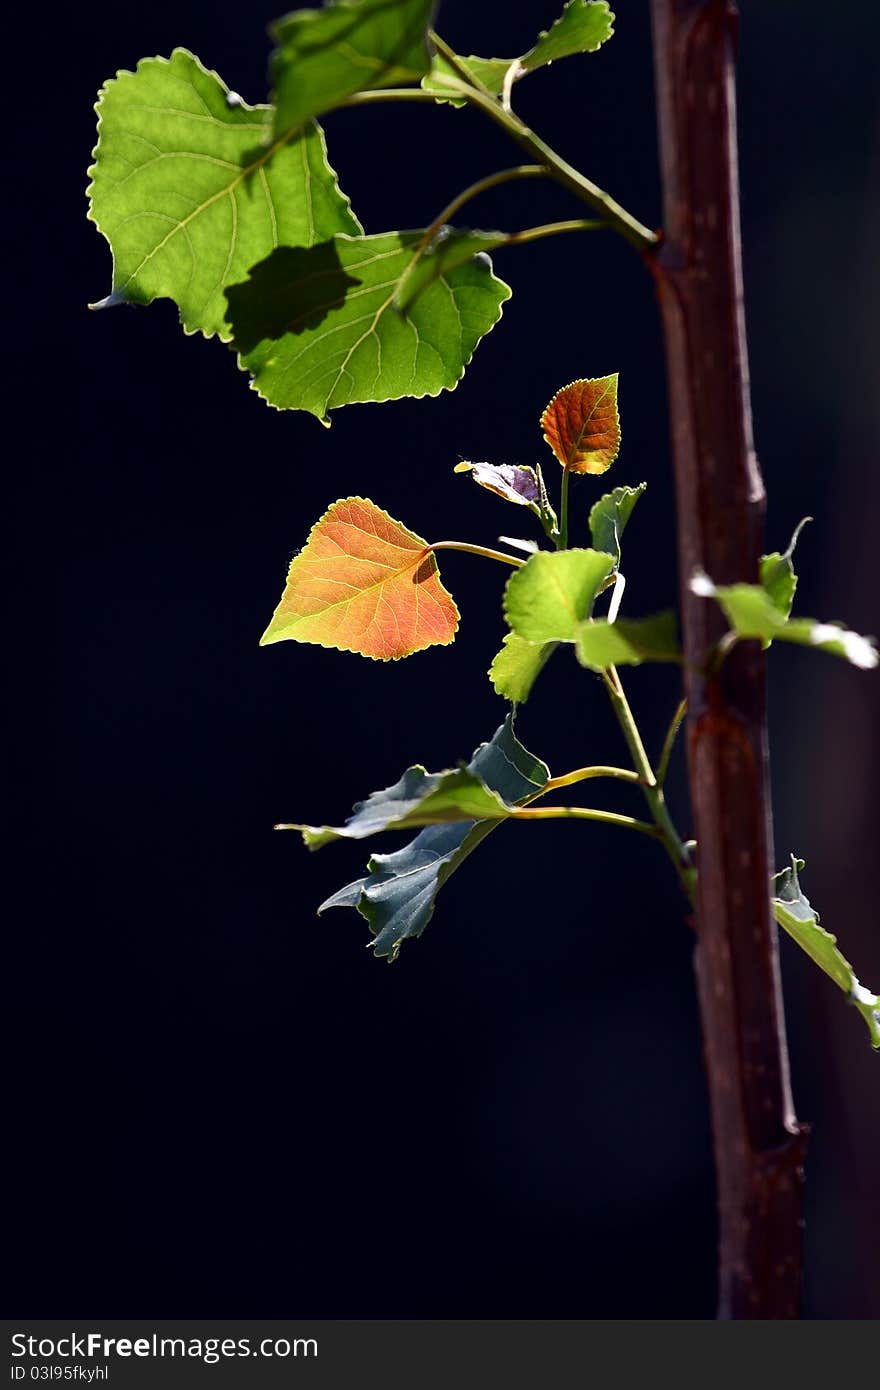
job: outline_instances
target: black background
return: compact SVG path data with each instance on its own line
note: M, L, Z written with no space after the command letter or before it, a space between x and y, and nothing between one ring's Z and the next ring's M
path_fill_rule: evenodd
M7 1094L13 1313L36 1316L711 1317L715 1300L713 1181L688 935L676 886L660 854L613 831L565 824L509 828L493 837L443 891L433 924L391 969L365 951L366 925L352 912L314 918L315 905L362 869L364 853L343 845L313 857L270 826L278 819L334 820L413 761L447 767L492 733L505 712L483 673L501 638L500 568L451 554L441 568L464 613L458 642L388 666L296 644L257 648L292 554L331 499L366 494L421 534L485 541L519 528L519 514L451 472L459 457L549 463L536 421L550 394L571 378L620 371L624 448L609 482L650 483L626 539L629 611L652 611L675 600L663 353L650 280L629 247L606 234L541 243L495 257L515 295L453 395L338 411L329 434L310 417L267 410L221 345L183 336L170 303L91 316L84 305L109 289L109 250L85 217L83 194L99 83L141 57L187 45L250 101L264 97L269 7L163 1L27 12L10 77L21 89L6 152L14 331L5 335L11 517L7 524L7 649L17 710L8 727L12 911L6 949L13 1028ZM801 539L799 610L877 631L878 478L877 301L877 17L873 5L744 4L740 88L745 264L757 442L769 490L769 543L782 548L801 514L818 518ZM778 861L794 848L808 860L805 886L869 985L880 982L875 890L878 677L793 649L773 653L771 688ZM860 1024L831 985L783 942L796 1100L816 1128L809 1163L807 1313L818 1318L880 1314L877 1065ZM650 225L660 223L648 5L618 0L617 36L600 54L559 64L518 87L517 108L552 143ZM368 231L425 224L461 186L519 157L477 113L389 105L327 118L331 159ZM560 656L521 715L519 735L555 769L624 757L599 684ZM557 0L445 2L438 27L461 52L521 52L558 11ZM512 227L581 213L561 189L520 184L474 205L477 223ZM676 703L674 680L646 669L628 682L651 748ZM599 489L588 478L573 490L577 525ZM684 819L680 766L671 796Z

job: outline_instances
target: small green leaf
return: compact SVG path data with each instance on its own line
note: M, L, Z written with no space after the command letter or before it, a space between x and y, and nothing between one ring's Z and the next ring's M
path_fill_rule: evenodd
M555 642L537 643L528 641L511 631L504 639L502 647L495 657L488 673L496 693L515 703L525 702L537 677L557 646Z
M485 256L508 240L507 234L500 232L473 231L443 226L435 234L428 244L417 253L398 284L393 301L394 307L403 314L412 307L425 288L442 276L479 255ZM492 265L487 259L484 264Z
M614 15L605 0L569 0L560 16L548 31L542 32L532 49L520 59L520 64L527 72L565 57L598 50L613 34Z
M767 645L773 640L782 640L812 647L837 655L864 669L873 669L879 662L874 638L861 636L836 623L824 623L808 618L786 619L763 586L746 584L716 586L703 572L696 572L691 581L691 591L703 597L715 597L735 632L741 637L760 639Z
M424 239L424 232L412 231L357 237L342 235L309 249L282 247L250 270L249 280L228 290L229 316L241 365L252 373L257 393L278 409L305 409L326 422L329 410L351 403L433 395L457 385L479 341L501 317L501 306L510 295L509 287L494 276L484 257L468 260L429 284L405 315L394 310L393 299Z
M517 635L532 643L575 641L581 621L590 616L595 599L613 567L611 555L589 549L537 553L510 578L505 589L504 610L508 624Z
M614 558L615 568L619 568L621 557L620 539L636 503L646 490L647 483L643 482L635 488L624 486L615 488L611 493L603 495L593 506L589 515L589 524L593 546L597 550L611 554Z
M144 58L134 73L122 71L102 88L97 106L99 138L90 172L89 216L109 242L113 255L112 294L99 306L123 303L147 304L162 296L176 301L185 330L229 340L225 291L282 242L309 246L338 232L359 233L360 227L327 162L323 133L312 123L298 136L270 144L271 109L248 106L186 49L175 49L170 58Z
M425 827L409 845L391 854L372 856L366 877L348 885L323 903L318 911L339 906L356 907L371 927L374 954L395 960L403 940L421 935L430 920L440 888L476 846L499 822L487 820L478 824L470 822ZM520 804L540 792L549 778L549 770L543 762L531 755L515 737L512 716L508 716L491 741L478 747L467 769L508 804Z
M427 33L435 6L434 0L337 0L321 9L298 10L275 22L270 31L278 46L271 59L275 107L275 138L300 128L306 120L334 108L359 91L418 82L430 67Z
M646 661L679 662L681 657L677 636L676 615L672 610L638 620L619 620L613 624L604 619L589 620L579 627L576 643L576 654L582 665L600 671L614 665L636 665Z
M785 553L775 552L762 556L760 560L760 578L761 584L778 610L787 618L790 616L797 584L797 580L792 559L799 535L805 524L813 518L804 517L795 529L788 547Z
M527 73L565 57L598 50L613 34L614 15L605 0L569 0L562 13L549 30L541 32L533 47L521 57L512 59L460 57L458 62L495 96L501 95L511 69L509 81L517 80ZM438 53L434 58L430 73L422 80L422 86L454 106L465 106L465 99L444 94L443 76L456 76L454 68Z
M866 1022L873 1047L880 1049L880 999L860 984L849 963L837 948L836 938L819 925L819 917L800 887L798 874L805 862L791 855L791 866L774 876L773 884L772 907L777 922L846 995Z

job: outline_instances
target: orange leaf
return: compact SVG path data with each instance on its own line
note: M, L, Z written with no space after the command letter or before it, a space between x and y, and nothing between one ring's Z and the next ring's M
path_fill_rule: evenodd
M607 470L616 457L620 447L620 429L617 402L617 373L607 377L578 380L564 387L554 396L540 419L545 439L564 468L575 473L601 474Z
M436 561L426 542L367 499L351 498L336 501L312 529L304 549L291 562L284 593L260 645L289 639L354 652L378 660L395 660L435 644L445 645L453 642L460 615L454 602L440 582Z

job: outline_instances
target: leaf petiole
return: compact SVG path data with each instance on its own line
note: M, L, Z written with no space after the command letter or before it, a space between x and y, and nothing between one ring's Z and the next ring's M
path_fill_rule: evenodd
M556 541L558 549L566 549L568 545L568 524L569 502L570 469L566 466L563 471L560 499L560 511L558 535Z
M430 544L426 550L433 551L444 549L460 551L481 556L508 564L513 567L518 568L526 564L526 561L499 551L473 544L454 541L443 541Z
M554 807L541 808L523 807L512 810L509 820L537 820L561 818L585 820L613 825L638 832L654 839L662 839L662 832L657 826L622 814L586 807Z
M656 773L657 783L661 789L664 784L668 770L669 763L679 730L684 720L687 710L687 699L683 698L677 708L665 737Z
M611 778L642 786L646 785L643 778L637 773L628 769L601 765L595 765L578 769L551 779L544 786L541 795L586 780L597 778Z

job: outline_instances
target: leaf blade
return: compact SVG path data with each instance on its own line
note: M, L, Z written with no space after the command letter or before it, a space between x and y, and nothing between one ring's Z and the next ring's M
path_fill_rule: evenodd
M430 67L427 34L435 7L435 0L337 0L321 9L297 10L275 22L270 31L278 44L271 61L274 90L276 138L301 127L305 121L334 108L359 91L418 82Z
M681 655L677 635L676 613L670 610L644 619L628 620L622 619L612 623L604 619L587 620L579 630L576 643L576 654L581 664L597 671L602 671L613 665L637 665L643 662L681 662Z
M621 486L599 498L589 512L589 525L593 548L610 554L614 557L615 567L619 568L621 559L621 537L637 502L647 489L647 483L643 482L636 487Z
M850 964L838 949L836 938L819 925L819 916L800 887L799 874L805 862L792 855L790 866L774 876L771 900L775 919L801 948L844 993L860 1014L868 1028L873 1048L880 1049L880 998L861 985Z
M530 642L511 631L505 637L501 648L492 661L488 674L496 693L516 704L526 701L537 678L557 646L556 642L538 643Z
M440 582L436 561L425 541L367 499L355 497L336 501L312 528L304 549L291 561L283 595L261 640L261 645L293 640L349 651L378 660L397 660L433 645L449 645L454 639L459 620L458 607Z
M112 292L106 303L150 303L154 298L170 297L178 306L185 331L230 339L224 291L283 240L307 245L338 232L359 233L361 229L328 164L322 131L315 125L273 146L265 142L269 132L270 108L249 106L229 92L222 80L185 49L177 48L169 58L144 58L133 72L121 71L101 88L98 103L98 139L89 173L89 217L109 242L113 256Z
M553 552L543 551L531 557L507 582L504 597L504 615L512 631L529 643L575 641L581 621L590 616L593 603L613 567L613 558L608 554L588 549L571 549Z
M326 423L330 410L351 403L436 395L457 385L481 338L497 323L510 290L482 259L470 259L428 284L405 315L393 309L394 294L424 240L423 230L354 237L344 234L303 251L283 247L250 270L248 281L228 289L229 315L240 365L252 374L254 389L275 408L308 410Z
M617 456L620 445L620 426L617 397L618 391L618 373L604 377L578 380L560 389L545 408L540 422L544 437L564 469L576 473L602 474L609 468Z

